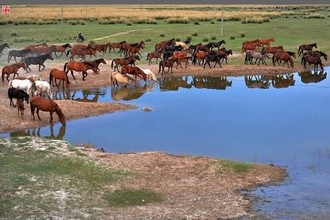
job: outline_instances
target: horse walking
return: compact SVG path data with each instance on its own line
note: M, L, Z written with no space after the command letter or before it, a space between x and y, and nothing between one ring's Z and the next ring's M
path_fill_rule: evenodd
M75 75L74 77L73 71L80 72L82 72L82 80L84 80L84 82L88 74L87 75L87 70L92 69L95 74L97 74L98 70L96 69L99 68L87 62L70 61L66 63L65 63L64 67L64 71L66 75L67 75L70 70L71 72L71 74L74 79L75 80L76 80Z
M27 56L31 54L32 54L32 50L30 49L25 49L21 50L10 50L8 54L8 57L7 62L9 63L12 57L13 57L16 63L17 63L17 61L16 57L21 57L20 63L26 56Z
M0 46L0 58L3 54L3 50L6 48L10 48L11 47L7 44L9 43L5 43L1 45Z
M310 44L303 44L299 46L298 50L298 54L299 56L303 55L305 51L312 51L313 47L317 48L317 43L314 43Z
M62 82L63 86L63 91L64 89L64 84L66 84L66 88L69 89L70 85L69 79L68 78L64 71L56 68L52 68L49 75L49 83L51 87L52 83L54 83L58 88L58 90ZM55 80L59 80L59 82L57 85L57 81Z
M58 115L60 123L61 121L62 125L65 125L66 124L65 117L61 109L56 102L51 99L41 98L43 97L40 97L36 96L32 98L30 102L31 113L33 118L34 121L35 119L35 114L34 116L35 111L38 117L40 121L41 119L39 114L39 110L43 111L51 113L50 114L50 124L53 125L53 114L54 112Z
M25 70L25 64L24 62L20 62L18 63L17 63L5 66L2 69L2 82L4 82L5 74L6 76L6 78L9 83L9 75L12 74L13 74L13 80L16 74L18 77L18 71L20 68L24 68Z
M45 69L45 67L44 62L48 59L52 60L54 59L51 55L51 54L46 53L48 54L42 54L38 56L34 57L26 57L24 61L25 63L27 72L31 71L30 65L38 65L39 67L39 72ZM40 68L43 67L42 69Z

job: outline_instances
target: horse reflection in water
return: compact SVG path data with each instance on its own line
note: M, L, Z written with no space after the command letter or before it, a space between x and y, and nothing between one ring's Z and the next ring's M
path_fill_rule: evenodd
M172 77L167 77L161 78L159 83L161 92L162 91L173 90L175 91L179 90L180 86L181 88L185 88L189 89L192 88L193 84L193 82L189 82L189 81L187 76L181 77L176 77L170 76Z
M290 86L294 86L295 82L293 73L288 74L280 75L279 75L272 77L272 86L275 88L288 88Z
M271 84L269 79L266 77L262 75L252 75L250 76L246 76L244 77L247 88L254 88L265 89L269 89L270 85Z
M222 77L206 76L193 76L193 82L195 87L197 88L216 89L221 90L225 90L228 86L231 87L232 85L232 81L228 81L227 78L227 77L220 76Z
M76 93L72 96L72 100L84 102L98 102L99 96L105 96L106 92L105 90L97 89L84 89L86 90L82 90L82 97L79 97L75 98Z
M41 132L41 128L37 128L25 130L10 132L10 137L30 136L37 137L47 138L50 139L63 140L64 137L66 132L66 126L64 126L62 125L59 129L58 133L59 134L55 135L54 130L54 126L49 126L50 130L50 134L48 135L42 135Z
M147 92L152 91L155 87L157 83L157 81L153 81L153 82L147 84L147 83L142 86L136 85L131 85L115 87L113 85L111 88L111 96L112 100L118 101L121 100L126 100L126 101L140 98L143 95Z
M301 78L301 82L306 83L316 83L320 82L325 79L326 79L327 75L327 72L321 71L303 71L298 73L298 74Z

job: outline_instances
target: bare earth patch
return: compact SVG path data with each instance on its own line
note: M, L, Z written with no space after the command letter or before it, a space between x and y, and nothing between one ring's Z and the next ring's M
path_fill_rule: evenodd
M222 166L218 159L202 157L180 156L169 155L161 152L148 152L132 154L120 154L102 153L93 148L84 146L80 150L89 158L112 168L138 172L142 175L137 178L130 178L123 183L108 186L114 190L122 187L135 188L147 188L163 194L166 198L164 202L142 206L123 208L103 208L99 219L218 219L241 217L250 217L256 215L250 210L251 203L250 198L242 195L240 191L244 189L251 189L258 186L276 183L283 180L287 174L284 169L270 165L259 165L255 166L247 172L239 173L222 171ZM8 83L2 83L0 90L0 105L1 111L0 132L7 132L49 125L49 113L41 113L42 121L32 120L29 105L25 105L26 109L24 118L17 117L17 109L9 107L9 100L7 96ZM208 75L231 76L241 76L255 74L274 75L299 71L299 69L292 70L282 67L260 66L240 66L224 65L223 68L205 68L190 65L187 69L174 69L174 75ZM68 100L56 101L62 109L67 121L91 116L138 108L136 106L112 102L106 103L91 103ZM107 65L100 65L101 72L96 75L89 72L86 81L82 81L81 73L75 73L77 80L73 81L69 73L73 88L90 88L110 85L110 75L112 71L110 67L111 60L107 60ZM62 69L62 64L49 66L40 74L44 79L48 79L49 69L56 67ZM140 65L141 67L151 69L154 73L158 72L158 65ZM54 115L55 122L59 122L55 113ZM22 72L21 77L29 74Z

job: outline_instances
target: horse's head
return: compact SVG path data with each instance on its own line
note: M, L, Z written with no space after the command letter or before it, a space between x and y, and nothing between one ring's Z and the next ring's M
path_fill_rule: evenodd
M57 114L59 118L59 120L64 127L66 124L66 122L64 114L63 114L61 109L57 106L56 111Z
M27 104L29 104L29 95L27 93L26 96L24 98Z
M45 58L47 59L54 60L54 59L51 54L52 53L47 53L49 54L46 54Z
M103 57L102 59L101 57L100 62L101 63L106 64L106 62Z

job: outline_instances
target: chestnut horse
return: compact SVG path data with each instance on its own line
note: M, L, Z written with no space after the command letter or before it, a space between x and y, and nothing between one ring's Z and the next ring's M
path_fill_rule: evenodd
M126 65L124 65L123 67L122 65L121 74L125 75L128 74L129 74L134 76L136 81L138 76L142 78L146 83L147 81L147 75L143 70L138 67Z
M159 51L153 51L155 52L151 52L147 54L147 59L149 62L148 61L149 66L151 64L151 60L154 59L156 59L156 63L158 63L158 59L161 59L162 53Z
M91 65L97 68L97 74L100 70L99 67L98 68L99 64L103 63L101 64L106 64L106 60L105 62L104 58L99 58L101 59L97 59L92 61L85 61L82 63L86 63Z
M98 72L97 67L93 65L92 64L87 62L70 61L66 63L65 63L64 67L64 71L66 75L67 75L70 70L71 72L71 74L74 79L75 80L76 80L75 75L74 77L73 71L82 72L82 80L86 81L85 80L85 79L87 76L87 70L92 69L95 74L99 73Z
M2 69L2 82L4 81L5 75L7 75L6 78L9 83L9 75L13 73L14 74L13 77L14 80L15 75L18 75L18 71L20 68L24 68L25 70L25 64L24 62L21 62L17 63L5 66Z
M67 48L72 48L72 46L68 43L67 43L63 45L51 45L50 47L54 53L56 57L61 57L65 52ZM62 53L59 56L55 53L57 52Z
M64 83L66 83L66 88L69 89L70 85L69 79L68 78L64 71L56 68L52 68L49 75L49 84L52 85L52 82L59 88L61 84L62 81L63 85L63 90L64 88ZM59 83L57 84L56 80L59 80Z
M261 47L262 46L267 45L265 46L270 46L270 45L271 42L275 42L274 38L270 38L266 39L261 39L260 42Z
M40 121L41 119L39 114L39 110L47 112L51 113L50 114L50 124L53 125L53 114L55 111L59 118L59 121L64 125L66 124L65 117L57 103L52 100L53 99L48 99L36 96L30 100L31 115L32 114L34 121L35 119L35 115L34 117L35 110Z
M135 66L135 64L136 60L140 60L139 56L135 55L131 55L131 56L123 58L116 58L112 60L111 64L111 68L116 71L116 70L119 71L119 68L117 67L125 65L130 65Z

